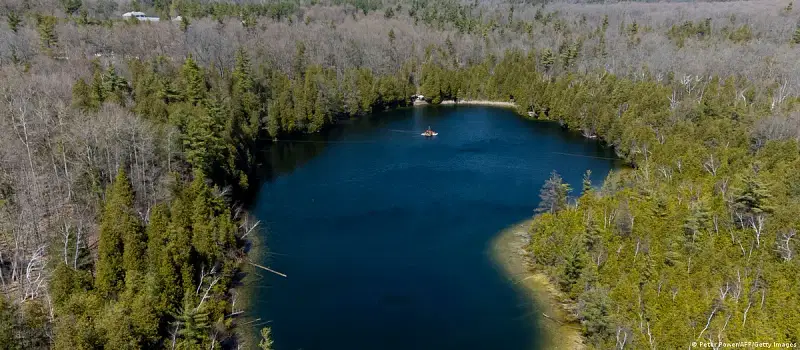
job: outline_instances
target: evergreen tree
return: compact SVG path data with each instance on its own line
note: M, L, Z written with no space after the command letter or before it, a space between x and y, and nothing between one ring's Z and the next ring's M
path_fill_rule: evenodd
M272 342L271 335L271 328L269 327L263 327L260 332L261 338L260 342L259 343L259 347L263 350L272 350L273 340Z
M96 103L92 97L92 91L90 86L81 78L73 85L72 96L72 105L76 108L86 111L87 110L93 110L98 107Z
M798 26L794 32L792 38L791 43L797 45L795 44L800 44L800 26Z
M147 264L146 287L146 293L153 297L153 307L157 310L164 312L169 311L172 304L170 301L169 289L175 286L176 280L174 270L171 265L171 261L167 254L169 222L169 212L167 206L163 204L158 204L153 209L148 223L146 227L147 245L146 260Z
M52 50L56 48L58 40L55 26L59 20L53 16L36 15L37 28L40 38L41 47L44 52L49 55L53 54Z
M97 61L93 61L93 74L91 88L90 92L91 106L96 109L100 107L106 98L106 91L104 87L103 80L103 74Z
M22 20L17 12L13 11L9 11L6 15L8 24L10 29L13 31L11 32L17 33L20 25L22 22Z
M602 242L603 236L601 231L597 223L592 220L587 225L583 239L583 246L587 251L592 252L596 249L602 247Z
M176 316L176 322L178 322L178 333L180 337L177 347L179 349L193 349L202 348L207 339L206 330L210 327L209 316L207 312L202 312L186 303Z
M609 318L610 308L610 300L608 295L608 291L604 288L592 288L584 292L579 298L579 317L583 332L592 342L597 342L607 335L611 332L611 323Z
M639 28L639 26L637 22L635 21L630 25L629 30L629 35L632 36L638 34Z
M546 48L543 53L541 59L541 63L543 67L547 70L548 70L552 67L555 62L555 57L551 50L548 48Z
M690 212L684 223L684 230L685 234L684 241L684 246L689 255L695 254L699 250L698 243L701 237L701 233L706 229L708 218L708 214L707 212L701 203L692 203L691 205Z
M774 210L769 203L770 198L772 197L767 188L758 178L755 174L750 173L743 176L743 187L736 196L734 202L734 209L742 213L749 215L758 215L770 213Z
M101 77L102 84L101 88L103 92L103 96L107 99L124 106L130 91L130 88L126 80L117 74L113 65L109 65L106 71Z
M71 15L78 11L81 7L82 5L82 1L80 0L59 0L65 13L69 15Z
M568 194L571 190L569 184L563 182L562 178L554 170L551 175L542 188L540 192L540 197L541 201L536 211L538 213L554 213L567 207L567 198Z
M249 59L244 49L238 49L236 55L236 61L234 70L232 74L231 109L232 114L230 130L234 130L235 127L242 127L244 134L244 139L249 140L256 140L259 129L261 129L260 120L259 102L255 90L255 83L252 77Z
M221 133L222 128L212 114L212 109L195 108L187 109L185 135L183 142L187 161L191 164L194 169L200 170L206 173L213 173L216 165L220 164L220 161L224 159L224 152L226 149ZM216 104L212 101L209 101L210 104Z
M294 74L298 77L302 77L306 70L306 61L305 52L306 48L304 43L299 40L296 44L296 50L292 66Z
M59 308L66 303L72 295L80 292L84 292L91 289L93 280L90 271L75 269L66 264L59 263L54 270L50 283L50 291L55 307Z
M203 73L201 69L190 55L184 62L180 75L184 100L194 105L198 105L205 99L207 90Z
M257 23L257 19L256 14L246 8L243 12L241 18L242 23L243 27L249 31L252 31L255 27Z
M229 211L225 209L225 203L218 197L213 194L210 187L205 182L205 177L196 172L194 180L189 188L194 199L192 205L192 245L194 249L210 266L221 259L224 251L234 243L235 224L231 221Z
M133 211L133 192L127 176L124 170L120 169L107 194L100 225L100 234L98 246L98 256L95 286L104 296L114 296L121 290L125 276L127 271L135 271L140 268L142 251L138 247L141 241L139 222ZM132 250L126 252L126 247Z
M159 265L159 277L164 284L161 292L170 311L174 311L180 306L185 288L192 289L194 274L191 265L192 248L191 243L191 210L188 204L192 199L186 197L186 193L181 193L179 197L172 201L170 212L170 223L166 232L166 244L161 255L162 259Z
M17 311L4 295L0 295L0 344L4 344L7 349L12 350L23 349L15 337L15 333L19 332L17 322ZM263 349L270 349L271 342Z
M574 295L572 287L580 287L576 285L581 277L586 264L585 264L584 254L580 251L584 248L580 247L577 249L573 250L571 254L568 256L567 260L563 266L563 270L561 272L561 277L559 281L561 289L572 293L569 294Z
M185 33L187 32L190 25L191 24L189 19L188 16L184 15L182 15L181 18L179 25L180 30Z
M154 262L161 261L167 241L166 239L169 222L169 216L168 208L163 204L157 204L152 210L149 221L146 227L147 245L147 254L146 252L147 261L152 261ZM158 264L149 264L148 267L150 272L157 272Z
M582 184L582 194L585 194L592 190L591 173L592 173L590 169L588 169L584 174Z

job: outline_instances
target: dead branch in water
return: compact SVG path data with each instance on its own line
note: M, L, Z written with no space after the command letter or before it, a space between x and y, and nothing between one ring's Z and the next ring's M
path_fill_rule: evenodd
M249 261L250 264L254 266L281 276L285 278L287 277L287 275L271 269L254 263Z

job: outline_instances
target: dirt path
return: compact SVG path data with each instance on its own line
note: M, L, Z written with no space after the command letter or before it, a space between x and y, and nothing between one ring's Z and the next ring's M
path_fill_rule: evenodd
M544 336L543 349L568 350L585 349L578 324L568 322L567 314L560 301L565 299L563 295L549 280L544 274L531 271L524 249L529 240L528 231L531 221L527 220L502 231L494 240L492 244L492 256L497 263L505 272L508 278L526 294L530 297L535 304L540 329L538 333Z

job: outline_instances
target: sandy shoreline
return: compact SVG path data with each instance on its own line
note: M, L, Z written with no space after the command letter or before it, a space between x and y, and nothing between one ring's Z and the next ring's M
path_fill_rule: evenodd
M513 102L492 101L488 100L445 100L440 103L442 105L481 105L501 107L515 108L517 105Z
M531 271L528 260L523 250L529 240L528 229L532 220L527 220L509 227L498 234L491 244L492 256L494 260L503 270L508 278L523 292L530 297L536 308L535 312L539 321L539 334L544 335L543 348L561 350L585 349L581 336L579 326L568 321L567 313L560 303L564 296L549 280L544 274Z

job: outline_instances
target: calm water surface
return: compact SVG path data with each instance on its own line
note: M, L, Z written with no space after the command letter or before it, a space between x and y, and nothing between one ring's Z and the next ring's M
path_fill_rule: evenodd
M486 107L445 106L399 110L365 118L338 129L334 134L293 142L282 142L270 150L274 170L260 189L254 211L267 229L266 240L270 251L261 262L288 275L288 279L266 274L255 291L255 316L271 322L276 350L315 349L529 349L537 343L536 318L528 300L515 290L492 261L488 249L493 235L507 226L530 217L539 200L537 192L554 169L575 188L580 190L582 173L589 168L598 184L617 163L604 158L614 156L597 143L563 131L555 124L525 120L509 110ZM440 135L429 139L419 134L430 125Z

